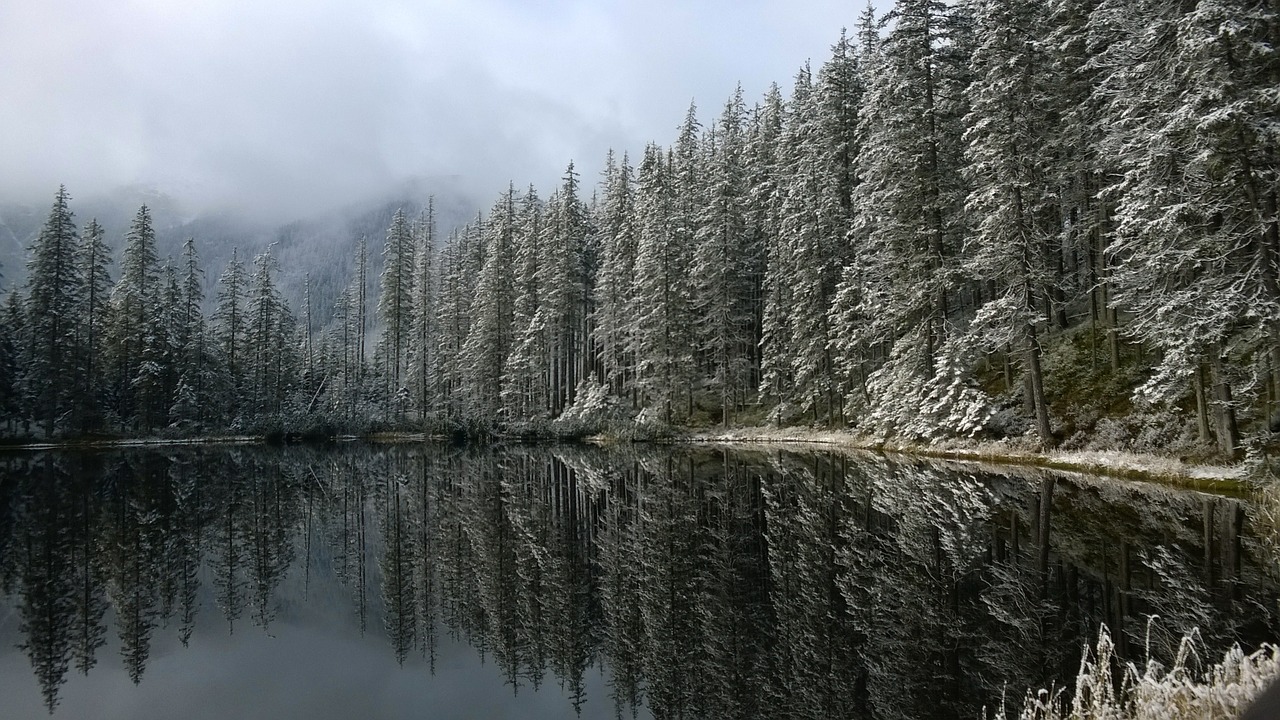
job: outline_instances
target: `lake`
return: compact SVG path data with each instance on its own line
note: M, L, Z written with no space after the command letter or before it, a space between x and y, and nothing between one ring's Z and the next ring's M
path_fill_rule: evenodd
M850 453L692 446L466 448L352 443L316 448L246 446L16 453L0 456L0 716L7 718L483 718L644 717L973 718L1005 696L1016 706L1028 687L1071 685L1084 648L1107 625L1122 658L1170 661L1184 632L1199 627L1204 657L1215 662L1233 641L1249 649L1279 637L1280 565L1249 501L1083 475Z

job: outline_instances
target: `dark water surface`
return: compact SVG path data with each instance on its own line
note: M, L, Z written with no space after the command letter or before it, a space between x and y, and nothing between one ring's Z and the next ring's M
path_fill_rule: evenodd
M1105 622L1124 657L1170 659L1182 632L1198 626L1210 659L1238 640L1248 648L1277 639L1280 565L1261 538L1248 501L1084 476L907 461L876 456L689 448L515 448L498 450L352 445L321 449L225 448L32 453L0 456L0 718L90 718L483 718L638 717L973 718L1005 688L1014 700L1029 686L1071 684L1084 646Z

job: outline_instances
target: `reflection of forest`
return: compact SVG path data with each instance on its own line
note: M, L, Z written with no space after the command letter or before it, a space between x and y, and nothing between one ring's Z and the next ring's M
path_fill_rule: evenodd
M266 628L282 610L285 576L306 593L317 573L333 574L349 591L354 623L385 632L397 661L419 653L433 668L440 632L463 639L497 664L513 688L556 681L581 710L586 672L599 663L608 666L612 705L620 716L646 705L655 717L973 717L1007 686L1012 692L1073 678L1082 646L1104 622L1114 629L1121 654L1141 660L1149 636L1153 654L1167 659L1182 631L1198 626L1213 656L1237 638L1247 645L1276 638L1277 565L1248 534L1247 503L1126 483L1032 473L1005 473L865 456L666 449L510 449L501 451L352 446L325 450L210 449L175 452L52 453L8 456L0 461L0 587L19 612L23 645L51 710L68 671L90 672L114 622L124 668L136 683L144 674L153 634L174 632L185 646L200 612L221 614L230 633L246 622ZM216 607L200 608L200 580L207 577Z

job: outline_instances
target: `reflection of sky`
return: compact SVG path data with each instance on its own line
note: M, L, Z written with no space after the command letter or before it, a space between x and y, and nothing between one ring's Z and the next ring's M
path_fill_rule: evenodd
M435 675L415 648L400 668L382 626L377 565L370 556L369 614L366 635L359 634L353 597L335 578L327 549L315 546L308 587L300 557L275 592L276 619L265 632L253 622L253 606L247 602L230 635L226 619L214 600L214 579L207 565L201 571L196 626L187 649L178 642L178 614L157 624L151 636L151 653L139 685L134 687L123 665L113 611L106 612L106 645L96 652L97 665L84 677L72 665L60 690L54 720L209 720L236 719L307 720L427 718L431 719L574 718L573 706L549 667L536 694L525 678L515 694L491 657L482 664L478 652L462 641L451 641L446 628L439 627ZM33 720L50 717L28 658L19 648L17 597L0 597L0 720ZM597 666L584 672L585 701L582 718L616 718L606 679ZM372 545L377 546L376 528L369 528Z
M435 677L430 674L424 660L412 654L403 667L397 667L387 640L373 628L363 639L349 628L276 622L270 629L271 636L243 621L231 637L222 629L198 628L188 649L166 641L176 628L156 628L155 649L140 684L134 687L120 662L113 627L109 644L99 651L98 664L86 678L72 668L60 693L61 701L53 717L147 720L238 718L251 719L446 718L573 718L573 707L549 671L538 693L525 684L514 695L494 662L480 663L478 654L464 643L441 639ZM6 608L0 638L0 715L9 720L49 718L27 657L15 648L17 618ZM584 718L614 718L605 680L598 669L587 670Z

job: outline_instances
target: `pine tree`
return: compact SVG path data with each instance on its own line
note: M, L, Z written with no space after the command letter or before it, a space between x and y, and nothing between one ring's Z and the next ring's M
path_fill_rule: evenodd
M160 329L161 287L160 267L156 251L156 238L149 209L144 205L139 210L126 237L122 256L120 277L112 292L110 354L112 359L111 374L115 400L115 409L123 421L149 430L158 419L151 415L150 408L140 403L137 384L145 375L149 380L156 368L143 364L152 360L148 353L154 354Z
M788 358L790 343L789 315L786 310L790 301L790 279L787 274L790 266L789 248L781 235L781 201L786 172L781 149L785 112L781 92L776 84L771 86L758 113L752 136L751 225L761 247L763 268L760 284L759 336L758 341L759 389L760 396L780 403L784 394L790 391L790 364Z
M634 172L625 153L618 163L611 149L606 162L603 193L604 199L597 223L602 241L601 265L596 290L596 331L601 352L605 378L612 393L622 395L632 391L635 369L632 339L636 330L632 315L633 300L632 285L638 248L634 220Z
M105 231L94 218L86 225L78 260L82 285L79 297L79 344L80 382L79 386L81 429L87 430L100 425L107 371L103 359L106 353L105 335L109 320L111 283L108 268L111 262L111 253L104 240Z
M382 374L385 383L383 395L387 402L386 411L396 408L394 414L399 419L404 413L403 403L395 401L408 378L407 365L409 353L415 253L413 233L403 209L399 209L394 215L383 250L383 267L380 280L381 288L378 310L383 326L378 352L384 363Z
M508 418L516 422L544 416L550 411L549 341L546 312L542 308L542 273L540 269L544 228L543 207L536 191L531 185L523 195L518 215L514 243L515 276L513 317L514 345L503 368L503 406Z
M748 267L750 260L746 226L746 181L744 165L745 140L744 135L745 111L740 87L726 105L717 125L708 138L708 165L704 173L709 183L700 214L690 274L692 281L692 302L697 332L697 347L713 373L711 385L719 395L722 423L729 424L747 379L752 314Z
M25 314L22 307L22 300L19 292L11 291L6 297L4 304L0 309L0 414L11 433L15 431L17 422L25 422L29 419L24 410L21 383L22 366L21 359L21 346L25 333Z
M29 320L23 344L26 358L25 382L32 415L43 428L46 436L51 436L63 415L71 410L74 384L67 381L74 371L78 322L77 313L81 288L80 268L76 262L79 240L65 186L60 186L47 219L29 252L26 306Z
M452 233L441 254L440 283L436 307L439 336L437 351L441 360L439 378L442 399L448 416L456 418L464 417L468 399L464 393L464 371L462 350L471 327L471 314L475 283L483 262L483 216L478 216L474 222Z
M1224 455L1233 456L1239 449L1237 382L1229 369L1233 344L1268 358L1273 369L1280 359L1280 234L1276 213L1277 156L1273 118L1280 109L1274 90L1279 74L1272 49L1278 13L1273 7L1225 0L1156 8L1147 28L1139 29L1137 9L1121 8L1122 50L1112 54L1128 66L1111 65L1104 85L1124 92L1111 97L1105 116L1112 120L1125 176L1118 186L1117 239L1109 251L1115 260L1116 304L1133 309L1133 333L1162 351L1163 359L1151 381L1138 390L1141 398L1165 402L1207 369L1217 411L1218 448ZM1098 12L1117 10L1105 2Z
M550 346L550 412L553 418L573 403L578 382L585 379L590 360L587 327L590 310L587 302L591 291L591 263L587 244L590 233L585 207L579 197L578 176L571 162L565 173L561 187L549 200L540 249L542 256L539 260L539 313L544 313Z
M174 407L169 414L174 422L195 423L198 427L206 419L210 382L209 373L211 369L207 354L205 321L201 309L204 297L203 286L203 273L193 237L184 242L181 260L181 274L174 331L177 361L175 371L177 378L174 394Z
M414 326L411 347L411 382L416 389L415 396L421 415L424 419L435 409L439 395L436 383L439 376L439 354L437 350L437 332L436 291L438 284L435 262L435 225L434 198L428 200L427 209L414 225L414 243L416 247L416 263L412 312Z
M1057 229L1043 221L1043 215L1058 210L1048 180L1049 169L1034 151L1046 141L1045 132L1057 123L1044 109L1049 105L1043 74L1048 62L1036 41L1029 42L1046 22L1038 7L1011 0L983 0L978 6L980 44L972 60L977 79L969 88L972 110L967 120L969 198L968 209L978 222L965 247L965 263L972 275L994 285L996 295L980 308L972 328L978 345L993 349L1015 345L1024 347L1030 405L1043 446L1053 445L1041 365L1041 349L1037 329L1038 301L1046 300L1052 279L1047 262L1047 234Z
M963 228L963 185L959 171L962 74L948 44L962 9L934 0L902 0L887 17L894 24L869 62L866 94L859 123L858 184L854 192L854 249L861 274L859 313L863 319L852 341L867 349L885 366L868 377L871 403L887 411L866 420L889 430L917 407L906 399L915 397L937 370L939 351L949 332L947 320L956 278L954 262Z
M217 403L227 420L234 420L241 415L246 363L245 328L245 299L247 294L248 280L244 263L238 259L238 249L233 249L232 257L220 278L213 319L214 325L213 336L218 348L222 363L221 381L222 391Z
M664 422L671 423L676 417L675 407L679 394L690 385L692 370L688 271L689 259L688 246L681 244L673 226L674 193L671 177L671 162L658 146L649 145L639 169L636 208L637 232L639 239L635 287L637 332L635 337L636 353L639 363L637 380L645 406L656 409Z
M293 315L279 294L273 276L279 267L270 249L256 256L245 310L246 381L259 419L283 417L294 389L295 349L295 328Z
M790 312L795 341L792 351L793 400L800 409L808 409L816 421L824 409L826 422L833 423L842 416L842 402L848 386L837 381L832 349L834 339L829 313L835 297L841 270L853 258L848 246L856 178L854 164L858 151L858 115L863 93L858 65L848 38L842 33L829 61L822 66L812 89L797 98L784 143L790 173L782 208L782 231L790 241L794 275Z
M470 403L470 412L476 418L495 418L501 407L502 385L502 369L512 348L514 315L514 287L512 272L515 260L516 202L513 184L495 203L484 225L483 244L483 261L476 284L471 310L471 324L462 351L462 364L465 375L465 391Z

